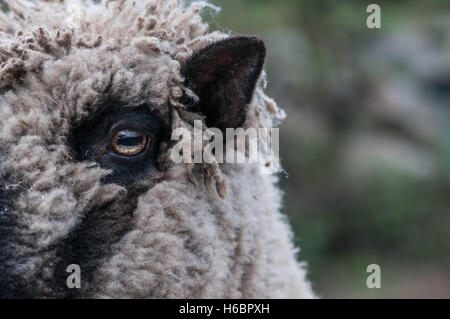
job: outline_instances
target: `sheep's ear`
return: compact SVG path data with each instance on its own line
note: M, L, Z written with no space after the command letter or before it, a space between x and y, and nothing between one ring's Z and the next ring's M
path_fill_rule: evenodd
M251 100L259 77L263 67L265 56L265 47L263 41L254 37L239 36L241 37L232 37L212 44L194 53L182 68L182 73L186 79L186 85L195 92L200 99L193 107L194 111L200 112L206 116L206 124L210 127L216 127L220 129L240 127L244 122L246 117L247 107Z

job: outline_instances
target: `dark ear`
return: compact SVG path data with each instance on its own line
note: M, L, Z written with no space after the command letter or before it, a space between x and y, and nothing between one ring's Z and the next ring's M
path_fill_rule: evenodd
M254 37L239 36L226 39L210 45L194 53L182 68L182 73L186 79L186 85L198 95L199 101L193 105L193 110L206 116L206 123L208 127L216 127L220 129L241 127L246 118L247 106L251 100L259 77L263 67L265 56L265 47L263 41Z

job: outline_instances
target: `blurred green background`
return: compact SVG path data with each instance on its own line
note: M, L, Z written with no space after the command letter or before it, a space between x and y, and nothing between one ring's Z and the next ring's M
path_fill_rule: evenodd
M256 34L264 39L268 48L267 69L269 82L268 91L287 112L287 118L280 128L280 149L283 165L287 173L281 175L281 184L286 193L284 210L293 226L297 243L301 248L299 259L307 261L311 281L316 292L323 298L379 298L450 297L450 1L377 1L381 8L382 29L368 29L366 25L368 1L305 0L211 0L223 9L218 16L208 9L203 13L214 29L234 33ZM373 263L381 266L381 289L368 289L366 285L366 266Z

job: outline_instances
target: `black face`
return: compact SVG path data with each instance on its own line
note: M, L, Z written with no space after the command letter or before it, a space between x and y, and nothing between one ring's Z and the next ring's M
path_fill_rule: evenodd
M8 189L6 181L7 181L8 177L6 173L3 169L2 167L3 157L1 150L0 152L0 220L2 220L7 213L10 208L9 206L8 193Z
M75 148L78 154L78 159L84 161L91 161L99 164L102 168L112 170L110 174L103 179L103 183L115 183L126 186L138 180L142 174L157 170L157 158L160 144L164 131L162 121L145 106L137 107L118 107L95 116L82 126L75 130Z

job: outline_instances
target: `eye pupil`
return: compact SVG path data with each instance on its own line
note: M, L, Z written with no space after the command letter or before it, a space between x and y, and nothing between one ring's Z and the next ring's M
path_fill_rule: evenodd
M118 154L125 155L135 155L141 152L145 147L147 143L147 137L143 133L135 131L129 130L122 130L116 134L113 141L113 145L114 149Z
M142 135L132 131L122 131L118 133L117 138L117 143L119 146L128 147L135 147L136 145L140 145L142 141Z

